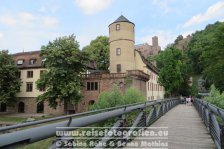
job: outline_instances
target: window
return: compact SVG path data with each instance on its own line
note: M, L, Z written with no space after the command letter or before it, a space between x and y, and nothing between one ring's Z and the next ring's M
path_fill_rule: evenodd
M87 82L87 90L89 91L98 90L98 82Z
M7 111L7 107L6 103L0 103L0 112L6 112Z
M24 113L25 109L25 105L24 102L19 102L18 107L18 113Z
M17 65L23 65L24 61L25 60L21 59L17 61Z
M26 87L26 91L28 92L32 92L33 88L33 83L31 82L27 82Z
M121 55L121 50L122 49L118 48L116 50L116 55Z
M21 78L21 71L18 71L17 73L17 77L20 78Z
M36 59L30 59L29 61L29 65L34 65L36 63Z
M42 102L40 103L38 103L37 106L37 113L44 113L44 103Z
M120 29L120 24L116 24L116 31L119 31Z
M33 78L33 71L27 71L27 78Z
M117 64L117 73L120 73L121 71L121 64Z
M40 92L44 92L45 91L45 87L43 86L42 85L39 89Z

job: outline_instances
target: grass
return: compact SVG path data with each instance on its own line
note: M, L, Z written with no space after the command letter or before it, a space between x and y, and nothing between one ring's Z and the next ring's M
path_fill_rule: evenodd
M4 122L17 123L21 123L26 121L26 118L17 117L13 117L1 116L0 118L0 122Z
M17 148L19 149L47 149L51 146L53 141L55 138L53 137L51 138L50 138L40 141L27 145Z
M0 116L0 122L6 122L15 123L19 123L26 122L27 118L19 117L4 116ZM49 116L45 116L34 118L36 120L34 121L46 119L48 118L52 118L54 116L50 115L47 115Z

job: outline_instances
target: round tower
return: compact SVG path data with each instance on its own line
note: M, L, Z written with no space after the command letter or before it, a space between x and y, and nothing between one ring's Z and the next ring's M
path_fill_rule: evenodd
M109 34L110 54L110 68L109 66L110 73L125 73L127 69L128 70L133 70L134 68L134 53L135 35L134 37L135 31L135 24L131 22L122 15L119 18L109 25Z

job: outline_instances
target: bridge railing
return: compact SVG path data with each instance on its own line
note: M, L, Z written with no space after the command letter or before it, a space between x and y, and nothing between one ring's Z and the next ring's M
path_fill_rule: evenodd
M110 108L92 111L88 112L53 118L32 122L10 126L0 128L0 148L10 148L31 143L35 142L52 137L56 136L56 132L58 127L63 127L67 130L73 130L76 128L82 128L96 124L100 122L104 122L108 120L116 118L116 121L111 129L118 129L127 125L128 114L129 115L134 112L137 114L137 117L132 120L128 132L131 134L136 127L147 127L158 119L168 111L181 102L182 101L176 98L172 99L168 99L152 101L148 101L143 103L139 103L121 106ZM51 148L57 148L56 142L60 141L64 142L62 141L66 138L61 137L54 142ZM106 136L104 136L108 139L102 138L100 142L104 142L104 143L108 141L113 138ZM124 140L128 141L129 138L126 136ZM26 129L22 127L30 127ZM100 147L97 144L96 147Z
M210 134L215 143L216 147L219 149L224 149L224 109L219 108L214 105L207 102L203 100L197 99L195 99L194 104L194 105L202 119Z

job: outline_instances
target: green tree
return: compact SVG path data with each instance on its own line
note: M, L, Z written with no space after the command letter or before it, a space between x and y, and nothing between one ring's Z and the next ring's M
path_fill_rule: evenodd
M58 38L52 42L49 42L46 46L42 46L41 51L41 56L44 61L44 67L47 69L36 83L38 88L42 87L46 88L46 92L41 95L37 98L38 102L48 101L50 106L55 109L57 105L57 100L65 101L65 105L69 101L75 105L81 98L80 91L82 86L81 77L80 73L85 71L86 65L87 60L85 55L79 50L79 45L77 41L76 42L75 37L76 36L72 35L67 37L68 36Z
M223 76L224 68L224 60L223 62L224 56L224 23L222 22L215 22L217 23L211 25L207 25L205 29L201 31L197 31L193 36L192 40L190 42L188 47L187 54L190 60L191 65L195 74L202 74L203 76L209 84L209 85L214 84L220 91L224 91L224 80Z
M94 61L95 61L98 69L101 70L108 71L109 63L109 38L105 36L98 36L97 38L91 41L90 45L87 46L83 48L83 51L88 54L89 58Z
M1 51L0 52L0 103L13 104L14 101L15 103L15 97L16 93L20 90L21 81L19 77L18 76L19 71L15 64L15 63L11 55L8 54L8 51L4 50L3 50Z
M185 96L190 94L190 88L188 84L189 76L189 69L186 63L186 59L184 55L177 49L172 46L166 48L165 51L162 52L156 56L157 66L160 70L159 75L159 81L161 85L163 85L167 93L168 94L172 96L175 95L183 95Z

